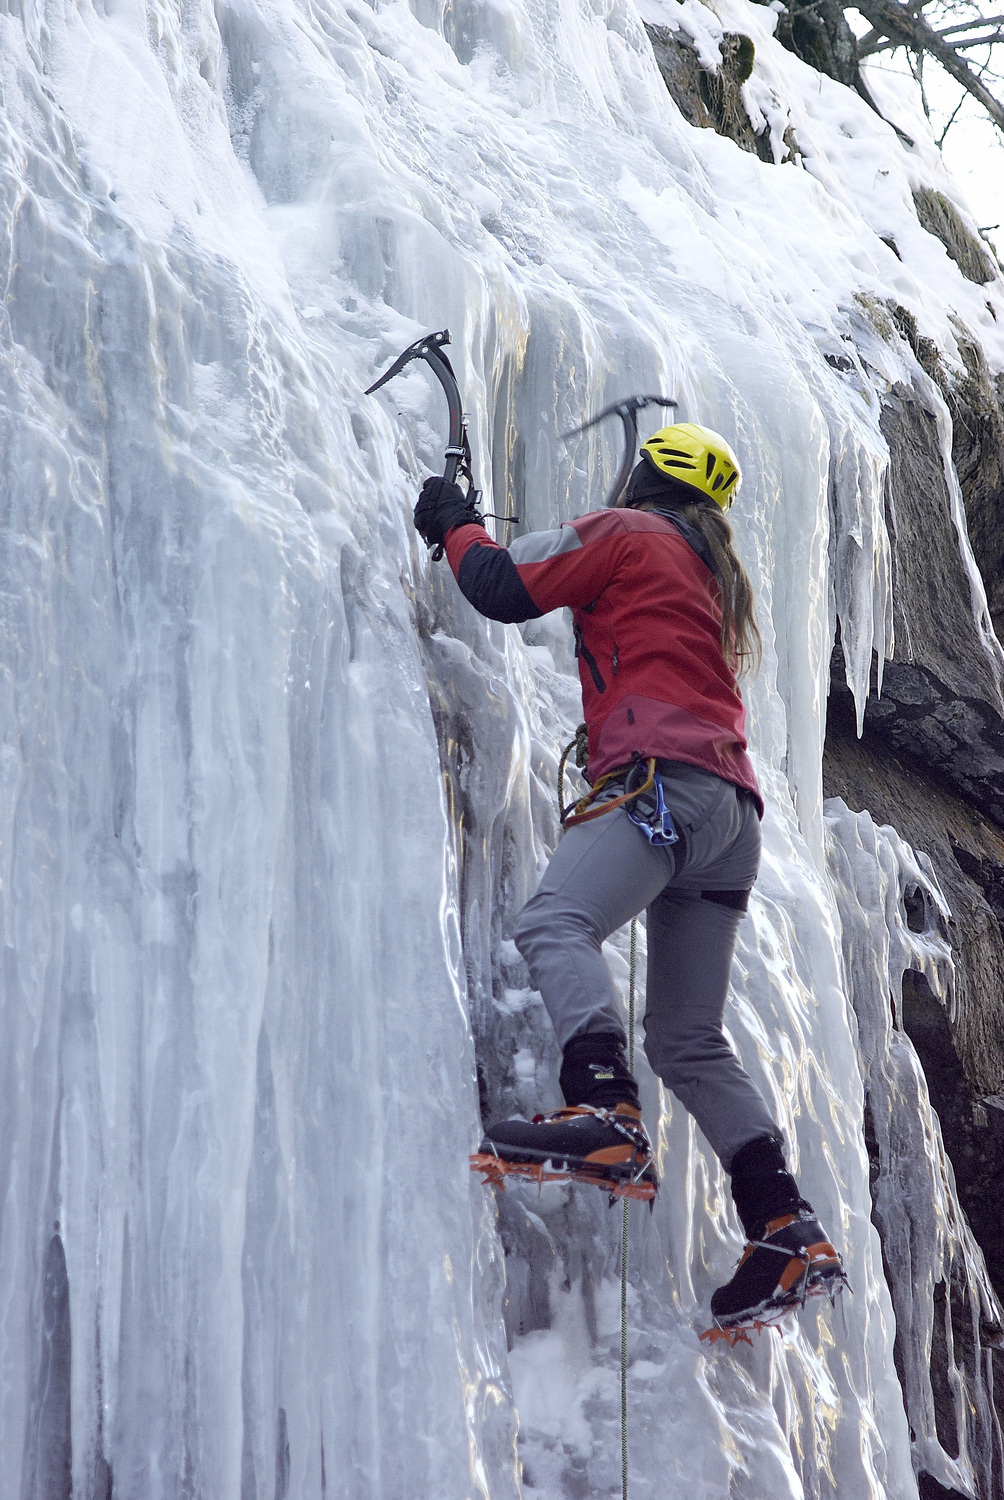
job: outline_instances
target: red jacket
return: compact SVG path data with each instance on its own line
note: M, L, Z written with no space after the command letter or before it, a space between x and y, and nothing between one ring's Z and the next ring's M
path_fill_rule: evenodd
M745 710L734 675L723 658L720 644L721 612L716 600L712 558L703 537L684 522L661 513L605 508L550 531L519 537L508 550L499 547L479 524L465 524L449 532L446 554L463 593L483 615L509 622L534 618L562 606L571 607L589 743L589 780L631 762L635 754L691 763L749 790L763 806L745 740Z

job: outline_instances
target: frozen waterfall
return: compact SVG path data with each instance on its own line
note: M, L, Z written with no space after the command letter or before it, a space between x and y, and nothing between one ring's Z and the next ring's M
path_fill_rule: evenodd
M0 1218L0 1500L497 1500L620 1495L616 1279L620 1218L587 1191L493 1197L467 1170L486 1109L554 1104L556 1047L508 933L556 837L554 766L579 713L569 637L559 616L520 629L486 624L424 552L409 522L417 483L440 464L446 423L439 389L418 366L371 399L360 392L419 334L449 325L488 507L534 530L599 505L619 454L606 429L564 445L558 435L624 393L661 389L733 440L747 469L736 533L759 592L766 664L750 692L751 740L769 802L764 868L737 958L730 1033L785 1124L800 1180L844 1249L854 1296L746 1349L709 1352L696 1335L741 1246L723 1175L690 1121L641 1066L664 1186L653 1214L631 1210L631 1481L634 1500L915 1500L917 1490L862 1138L863 1078L841 935L849 914L885 934L894 918L827 874L820 766L828 663L837 618L858 703L892 632L880 390L925 376L883 310L894 297L952 362L957 314L1004 368L1004 288L967 283L913 213L912 185L953 191L910 94L888 94L911 150L852 93L815 74L772 41L773 11L741 0L372 0L23 0L0 15L3 495ZM685 30L713 66L724 31L752 36L757 60L743 97L776 146L774 164L683 122L660 77L642 20ZM831 821L830 841L852 864L858 827ZM625 935L609 954L626 986Z

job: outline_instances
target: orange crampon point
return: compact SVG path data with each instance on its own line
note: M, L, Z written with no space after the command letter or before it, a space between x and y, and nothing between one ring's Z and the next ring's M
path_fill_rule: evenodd
M550 1169L542 1163L517 1163L504 1160L490 1153L484 1152L470 1155L471 1170L483 1173L483 1184L499 1187L504 1192L506 1176L537 1184L539 1192L545 1183L560 1182L574 1182L596 1187L609 1193L611 1199L632 1199L653 1203L659 1185L652 1179L609 1176L599 1172L580 1168Z
M753 1346L753 1341L749 1336L751 1331L759 1334L765 1329L772 1329L780 1333L781 1329L779 1321L757 1321L751 1324L727 1328L714 1326L700 1333L698 1339L714 1344L723 1340L733 1347L742 1341Z

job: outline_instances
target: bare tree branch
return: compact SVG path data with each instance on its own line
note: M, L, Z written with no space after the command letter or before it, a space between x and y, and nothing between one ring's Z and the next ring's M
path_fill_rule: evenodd
M937 139L937 146L940 151L943 146L945 138L949 129L954 123L961 110L963 104L965 100L965 95L961 95L956 105L943 129Z
M932 27L941 37L946 37L962 31L980 28L986 26L1004 24L1004 15L995 15L997 16L980 17L948 27Z
M891 51L907 45L902 39L884 37L869 45L863 41L858 43L858 56L863 59L884 51ZM951 43L953 50L960 51L985 45L991 46L1004 42L1004 30L999 30L991 35L969 39L964 38ZM938 32L934 34L942 37L945 33ZM873 31L869 36L876 36Z
M924 52L933 57L982 105L998 128L1004 133L1004 107L985 86L978 75L964 58L930 26L921 14L916 14L897 0L855 0L856 7L877 32L888 38L891 44L905 47L913 52Z
M959 50L974 48L985 45L992 46L1004 41L1004 30L999 30L989 35L955 41L952 45L954 49Z

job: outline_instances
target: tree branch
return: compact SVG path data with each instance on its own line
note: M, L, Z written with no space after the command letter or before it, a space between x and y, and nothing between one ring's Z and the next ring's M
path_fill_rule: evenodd
M948 131L955 121L963 105L965 96L960 97L947 122L937 139L938 150L942 149Z
M924 83L924 71L925 53L911 54L910 61L910 66L919 88L923 110L926 117L930 121L931 113Z
M856 7L877 31L889 38L890 42L915 51L923 51L934 58L975 98L980 102L998 128L1004 133L1004 107L987 89L965 59L919 15L915 15L896 0L855 0Z
M964 38L952 43L952 47L957 51L986 45L992 46L1004 41L1004 30L999 30L989 35L969 39Z
M1004 15L997 15L977 18L945 28L931 28L936 30L936 34L942 37L946 37L962 31L975 29L986 26L1004 24Z
M911 45L899 38L881 37L874 31L869 36L877 39L866 45L868 39L859 42L857 48L858 57L863 59L884 51L890 51ZM951 44L953 50L960 51L985 45L994 46L1004 42L1004 28L990 35L968 39L964 38L956 41ZM946 33L934 33L942 37Z

